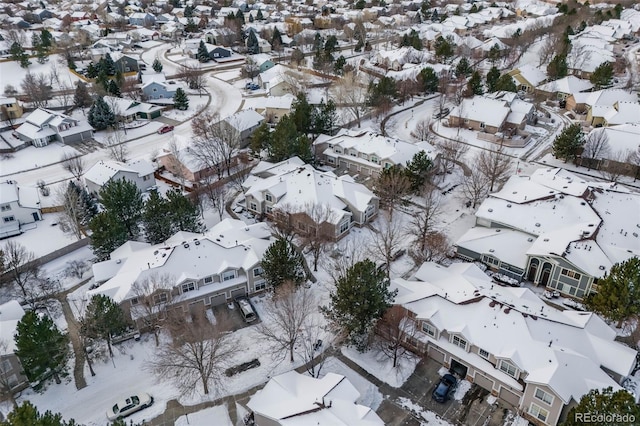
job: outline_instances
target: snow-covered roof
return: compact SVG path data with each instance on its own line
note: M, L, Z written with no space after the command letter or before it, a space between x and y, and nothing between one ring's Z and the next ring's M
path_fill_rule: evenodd
M104 185L116 175L120 172L125 172L136 174L140 177L146 176L153 173L154 171L153 165L148 161L140 159L129 163L120 162L109 160L100 160L95 164L84 174L84 178L100 186Z
M503 123L510 112L510 108L506 106L504 101L480 96L475 96L472 98L463 100L460 105L453 108L450 114L452 116L475 121L482 122L489 126L496 127L500 127Z
M30 208L40 208L40 200L38 190L37 188L31 187L18 186L15 181L6 181L4 182L0 182L0 204L8 204L12 202L18 202L19 206Z
M233 269L242 269L247 271L259 263L270 242L270 230L264 222L248 225L241 221L227 218L211 228L204 234L179 232L163 243L152 245L146 243L130 242L126 243L111 253L110 260L99 262L93 265L95 283L104 283L90 293L107 295L118 303L134 296L132 289L135 282L143 280L155 274L172 276L174 283L178 284L188 279L198 280ZM219 286L221 290L239 284L236 279L208 285L206 291L211 292L211 285Z
M635 363L636 351L615 341L615 332L598 316L589 312L561 311L550 307L529 289L497 286L473 264L453 264L448 268L429 262L420 268L425 281L396 279L391 283L398 291L395 303L400 304L416 314L417 320L427 320L440 330L462 335L469 343L485 350L500 359L506 359L528 374L523 378L525 383L543 384L549 386L567 405L572 399L576 401L592 389L611 386L615 389L621 388L600 366L623 376L629 375ZM520 384L477 355L458 348L454 354L485 373L522 389ZM453 352L455 346L441 336L437 342L425 334L419 333L418 340L433 342Z
M235 129L240 132L249 129L258 125L264 121L264 117L253 109L246 109L239 111L228 117L223 120Z
M611 159L620 157L615 156L621 153L625 155L630 152L637 152L640 148L640 123L638 124L629 123L618 125L596 128L591 131L588 138L593 134L603 133L607 136L609 150L602 150L597 154L597 158L607 158Z
M1 305L0 306L0 342L5 343L7 347L0 346L1 349L0 356L4 355L13 354L16 348L14 338L18 322L21 320L25 313L25 312L17 300L12 300Z
M360 394L347 378L339 374L329 373L322 378L315 378L299 373L294 370L274 377L268 382L264 388L253 395L247 405L251 410L283 426L303 426L319 424L337 426L383 426L383 422L371 408L357 404Z
M338 223L349 213L347 207L351 205L360 212L364 212L375 196L368 188L361 184L357 183L348 175L338 177L330 172L321 172L306 164L297 166L287 160L270 167L269 172L274 173L265 177L259 177L265 170L261 168L254 169L243 185L245 189L245 195L250 195L259 201L263 200L267 192L275 197L273 209L282 208L290 212L305 212L310 206L319 205L328 207L332 212L329 222ZM281 169L282 173L277 173L276 169Z
M572 75L540 85L538 89L545 92L554 93L558 92L562 93L571 94L588 91L593 88L593 84L588 80L581 79Z
M530 235L533 239L527 246L522 239L513 238L521 243L511 247L513 251L507 253L490 244L490 239L480 230L465 234L460 241L460 246L472 249L494 248L492 255L515 266L521 267L520 256L550 255L564 258L581 271L598 278L603 276L614 264L635 256L640 256L640 215L640 195L631 192L616 184L605 184L590 182L562 169L539 169L530 176L512 176L501 189L486 199L477 210L476 217L481 221L485 221ZM523 251L515 253L518 248Z
M537 86L545 80L547 79L547 75L546 71L539 67L537 67L531 64L525 64L517 69L517 72L514 72L514 75L519 74L527 81L531 83L533 87Z

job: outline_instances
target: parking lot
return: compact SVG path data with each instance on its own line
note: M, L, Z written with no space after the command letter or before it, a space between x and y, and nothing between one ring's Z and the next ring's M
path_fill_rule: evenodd
M237 304L233 302L233 310L226 304L218 305L211 308L213 315L216 320L216 325L219 325L223 329L220 331L230 331L232 332L248 326L257 324L261 321L259 317L250 323L246 322L241 314Z

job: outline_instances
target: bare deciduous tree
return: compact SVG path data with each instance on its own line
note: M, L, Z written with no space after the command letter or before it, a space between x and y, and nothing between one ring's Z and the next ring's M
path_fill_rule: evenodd
M486 175L480 171L477 165L477 159L475 159L469 175L464 177L461 186L462 198L466 201L468 205L475 209L476 206L488 195L490 182Z
M58 214L58 222L63 232L74 235L78 240L82 239L83 235L86 231L87 224L83 223L83 211L81 201L81 196L79 192L71 190L69 186L63 186L58 188L56 198L57 196L57 204L61 206L62 210Z
M180 77L187 85L190 89L194 90L198 90L200 97L202 94L202 90L206 82L204 73L201 68L201 64L197 61L193 61L189 63L184 65L183 65L180 73Z
M394 210L405 201L405 197L409 194L411 187L411 181L398 165L396 165L382 172L376 180L374 191L379 198L382 205L386 207L389 217L392 218Z
M83 277L84 273L90 269L90 265L85 261L77 259L73 259L75 260L68 261L65 270L65 275L69 277L74 277L80 279Z
M142 329L150 330L154 335L156 346L159 346L159 335L161 327L167 316L167 308L171 302L169 297L162 297L161 294L165 294L172 289L175 284L175 280L170 274L156 274L154 273L141 280L135 282L132 287L132 292L137 303L131 307L131 314L132 318L138 325Z
M240 134L234 125L225 121L221 121L218 113L204 113L193 119L192 124L192 128L194 136L191 148L192 153L199 163L204 167L212 171L216 171L218 178L221 178L226 170L227 176L230 176L234 157L240 145Z
M417 123L413 134L418 140L423 141L429 141L431 138L431 118L424 118Z
M180 148L174 134L172 134L168 143L167 148L170 154L169 161L169 166L167 167L173 175L177 177L180 183L181 190L184 191L186 179L186 172L184 164L184 157L183 152Z
M512 166L511 162L511 158L506 155L501 145L498 149L492 150L482 150L475 158L474 164L483 175L485 175L489 183L489 191L493 192L495 186L501 186L508 178L511 174L511 170Z
M12 373L10 376L10 370L5 370L5 367L3 363L0 363L0 400L5 400L6 397L12 404L14 408L17 408L17 404L14 393L14 388L17 384L16 382L17 378ZM2 338L0 341L0 353L4 354L9 353L8 346L9 348L8 342Z
M305 206L305 212L312 222L302 230L298 234L300 241L300 247L313 255L313 271L317 272L318 263L321 256L324 252L327 246L333 239L331 234L334 227L332 223L336 216L330 206L323 204L309 204Z
M607 158L610 154L610 147L607 134L603 129L596 129L589 133L583 146L582 158L583 162L583 167L585 162L588 169L594 168L598 169L599 167L600 160Z
M277 287L273 294L268 295L265 305L263 320L256 329L262 339L269 345L271 353L275 359L284 359L288 356L293 363L296 344L303 338L303 331L310 323L311 316L318 312L317 308L318 304L312 293L304 286L297 286L291 282L286 282Z
M85 170L85 163L83 157L79 155L75 155L66 151L62 156L61 161L64 169L71 173L79 181Z
M633 171L634 181L639 177L640 173L640 146L634 151L629 152L628 158L626 160L632 167Z
M418 266L425 262L440 262L451 256L452 252L450 241L444 233L436 230L433 230L428 232L420 242L420 246L414 246L409 252L414 262Z
M305 369L309 375L316 378L319 377L329 352L326 349L333 344L327 341L327 335L318 318L314 316L310 316L306 322L297 346L299 348L298 353L303 357Z
M436 190L431 189L423 193L421 199L416 200L418 211L414 213L406 228L406 233L412 242L409 253L418 266L425 261L424 254L427 249L430 234L434 231L437 222L442 212L441 205L441 196Z
M228 380L224 373L224 369L228 368L238 350L237 342L232 335L226 331L221 318L214 324L209 323L204 315L197 315L191 322L178 314L167 322L167 328L171 331L172 341L161 346L156 352L155 356L149 363L149 369L160 379L170 379L181 392L188 395L196 393L200 384L205 395L209 394L211 389L216 393L224 389L224 385Z
M448 139L443 139L436 145L440 148L441 154L440 164L442 168L443 173L447 174L452 172L455 166L469 149L469 146L460 141Z
M415 324L402 313L402 310L396 307L391 307L376 324L376 342L374 346L383 354L393 362L392 367L399 367L399 362L403 359L411 359L414 355L404 346L407 340L415 336L416 334Z
M4 263L3 267L6 272L4 283L13 284L19 288L25 298L28 296L27 289L30 283L38 278L40 270L40 266L36 261L36 255L21 244L13 240L9 240L2 249L4 256Z
M49 80L49 77L43 73L33 74L28 71L21 83L22 89L30 102L37 108L46 106L51 97L52 91Z
M361 120L363 115L367 109L366 104L368 93L368 89L367 85L359 81L354 71L347 73L339 80L332 87L334 99L338 105L345 108L356 122L357 126L361 127Z
M372 240L368 247L370 256L383 263L383 267L386 272L388 278L390 278L391 264L396 254L399 250L403 241L403 230L400 221L392 221L391 218L384 214L381 214L376 223Z
M115 161L126 162L128 158L129 152L126 146L124 134L121 130L114 130L110 132L105 141L105 146L109 153L109 157Z
M629 168L626 163L630 155L630 151L617 151L608 155L604 165L600 171L601 176L606 179L612 182L617 182L625 173Z
M226 187L218 182L214 181L212 176L208 176L204 181L204 184L198 188L197 192L199 192L206 197L206 199L211 207L218 213L220 219L221 221L225 210L227 200L230 199L228 191Z

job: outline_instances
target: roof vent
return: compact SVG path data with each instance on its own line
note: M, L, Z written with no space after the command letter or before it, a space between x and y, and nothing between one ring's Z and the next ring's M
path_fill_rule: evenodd
M542 225L539 223L535 223L536 228L537 227L540 227Z
M511 204L507 204L506 206L507 208L511 208L513 206Z
M158 255L159 251L157 250L155 250L153 254L156 255Z
M599 268L601 270L605 270L606 269L604 265L600 265Z
M188 243L184 243L186 244L183 244L184 249L185 248L189 248L189 244Z
M529 242L533 242L533 238L530 237L526 240Z
M496 232L501 232L501 229L496 229Z
M564 195L561 194L560 197L562 200L564 197Z
M493 210L494 209L490 208L489 207L488 212L493 212Z
M493 249L489 249L489 253L490 252L492 253L496 251Z
M200 241L197 240L193 243L197 246L200 245Z
M549 241L549 238L546 238L542 241L547 242Z
M116 262L116 264L120 264L121 263L121 259L117 259Z
M584 201L580 203L582 206L586 205L586 201L585 203Z

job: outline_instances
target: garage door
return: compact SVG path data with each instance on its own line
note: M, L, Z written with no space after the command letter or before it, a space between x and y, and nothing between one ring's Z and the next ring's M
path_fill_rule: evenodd
M204 300L198 300L198 301L190 303L189 306L189 311L191 315L196 316L201 314L205 312L205 305Z
M505 388L501 388L499 394L499 398L510 404L515 407L519 407L520 396L517 394Z
M246 290L244 287L242 288L235 289L231 291L231 298L234 300L239 297L246 296Z
M445 358L445 354L442 352L430 346L428 350L428 355L433 359L441 364L444 364Z
M210 302L211 306L217 306L226 303L226 294L222 293L210 297Z
M494 383L493 380L492 380L485 376L481 374L476 372L474 379L474 383L487 390L491 391L493 387Z

